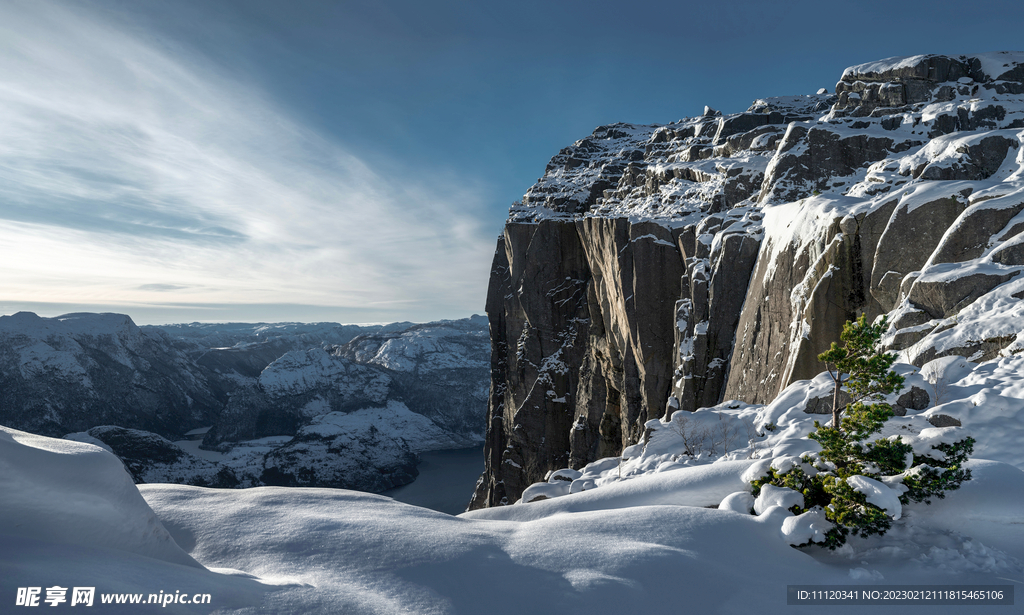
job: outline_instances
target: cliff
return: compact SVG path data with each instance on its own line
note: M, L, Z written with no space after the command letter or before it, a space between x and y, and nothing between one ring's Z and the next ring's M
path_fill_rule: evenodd
M941 356L960 355L979 362L1024 350L1024 172L1024 52L1002 52L958 57L928 55L885 60L847 68L832 93L759 99L746 112L726 115L707 108L702 116L654 126L619 124L603 127L555 155L541 178L512 209L495 254L487 300L492 350L485 467L470 508L513 503L527 486L559 467L577 468L640 441L646 420L731 400L765 404L793 381L812 378L821 370L815 356L837 338L844 322L863 313L872 318L888 313L891 325L885 344L915 366Z

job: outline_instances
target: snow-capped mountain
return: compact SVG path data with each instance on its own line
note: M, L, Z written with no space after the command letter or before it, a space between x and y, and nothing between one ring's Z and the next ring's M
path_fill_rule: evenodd
M100 444L117 454L138 482L166 482L223 487L271 484L339 487L384 490L414 479L417 452L471 446L482 438L487 393L489 342L484 317L423 324L358 325L316 324L201 324L136 327L128 316L112 314L70 314L52 319L23 312L0 320L0 424ZM205 442L218 451L203 451L182 440L187 432L209 427Z
M206 372L175 347L169 337L157 330L138 328L128 316L116 314L69 314L54 318L42 318L27 311L10 316L0 316L0 423L45 435L59 436L101 425L112 424L159 433L175 439L191 429L212 423L223 404L211 389Z
M329 412L349 412L360 409L387 406L389 401L399 401L413 412L427 417L449 433L453 443L466 445L482 437L484 408L486 403L490 348L485 318L475 317L462 321L444 321L411 326L402 331L359 335L346 345L289 352L266 367L256 379L235 391L219 420L205 438L206 445L294 433L298 428ZM425 449L411 442L414 448Z

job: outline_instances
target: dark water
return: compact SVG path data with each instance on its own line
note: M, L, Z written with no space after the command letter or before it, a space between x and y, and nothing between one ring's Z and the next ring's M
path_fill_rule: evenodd
M455 515L464 512L472 495L477 480L484 469L483 447L465 449L434 451L420 454L419 475L415 482L381 493L398 501Z

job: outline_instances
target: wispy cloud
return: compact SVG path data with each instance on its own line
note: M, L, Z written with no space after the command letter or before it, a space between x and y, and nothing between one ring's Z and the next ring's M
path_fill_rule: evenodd
M411 319L422 309L426 317L481 308L492 242L479 221L483 207L472 187L402 176L387 168L373 168L343 146L320 137L276 108L259 89L221 73L198 56L141 30L118 27L71 5L19 3L0 6L0 272L3 300L96 303L280 303L361 307L372 304L406 305Z

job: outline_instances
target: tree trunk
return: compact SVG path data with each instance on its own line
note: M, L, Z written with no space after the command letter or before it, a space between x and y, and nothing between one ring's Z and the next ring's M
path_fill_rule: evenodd
M832 429L841 430L840 419L840 415L842 410L839 406L839 394L841 386L841 380L837 380L834 388L832 414Z

